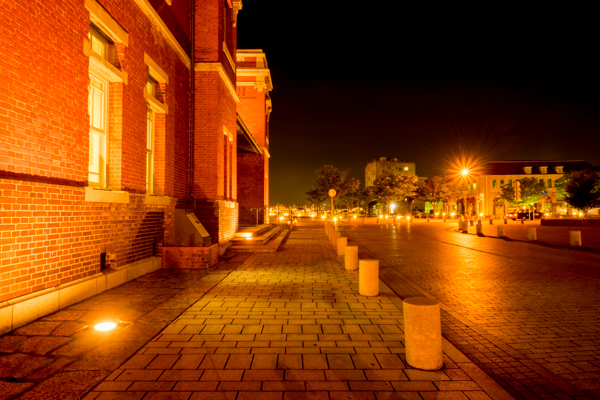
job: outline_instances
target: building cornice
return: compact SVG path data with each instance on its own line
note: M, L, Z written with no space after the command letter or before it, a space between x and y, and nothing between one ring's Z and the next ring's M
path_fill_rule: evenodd
M237 103L241 102L237 94L236 89L230 79L225 70L223 66L220 62L197 62L194 66L194 72L217 72L220 77L229 91L231 95Z
M151 5L148 0L134 0L153 25L159 30L166 41L179 57L184 64L188 69L191 68L191 61L189 57L160 17Z

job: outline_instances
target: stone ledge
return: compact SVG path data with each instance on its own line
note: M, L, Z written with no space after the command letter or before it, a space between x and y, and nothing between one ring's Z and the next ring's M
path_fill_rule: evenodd
M129 204L129 193L124 191L113 191L107 190L97 189L90 187L85 187L85 201L92 202L118 203L123 204Z
M162 196L146 194L144 199L144 203L147 205L152 205L167 206L170 204L170 200L171 198L167 196Z
M40 318L107 290L115 287L161 268L162 262L162 257L152 257L115 269L107 269L95 275L13 299L0 303L0 335L15 329Z

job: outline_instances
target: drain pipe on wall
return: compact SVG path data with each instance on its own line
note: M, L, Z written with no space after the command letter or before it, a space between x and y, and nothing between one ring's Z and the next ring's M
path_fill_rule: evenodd
M189 137L190 150L189 171L189 193L190 197L193 201L193 205L194 215L196 215L197 199L193 193L194 171L194 127L195 117L194 113L195 103L195 2L192 2L190 15L191 35L191 58L189 91L190 95Z

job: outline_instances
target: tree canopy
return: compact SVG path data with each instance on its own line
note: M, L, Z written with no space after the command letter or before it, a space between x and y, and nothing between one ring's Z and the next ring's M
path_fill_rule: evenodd
M451 179L437 176L435 176L431 179L425 180L419 184L416 193L417 198L426 202L430 202L434 208L434 212L437 212L437 206L440 201L446 204L451 200L460 196L460 192L454 189L453 185L451 183Z
M573 171L565 175L566 181L564 188L565 194L565 199L571 206L580 210L582 210L586 216L590 208L600 207L600 171L583 170L581 171Z
M317 177L311 190L305 193L306 199L310 201L314 199L319 201L319 203L327 199L329 190L333 188L336 192L335 200L348 194L356 192L359 188L361 184L357 178L347 178L348 170L343 171L331 165L326 164L315 171Z
M387 205L388 209L391 209L391 204L402 201L406 198L415 196L417 188L418 179L416 175L413 174L409 175L393 175L382 177L376 180L373 185L368 188L374 197L380 200Z
M517 207L526 205L531 206L541 201L542 193L546 188L544 184L539 182L537 178L526 178L515 180L512 187L508 184L501 187L501 193L498 198L506 201L510 204Z

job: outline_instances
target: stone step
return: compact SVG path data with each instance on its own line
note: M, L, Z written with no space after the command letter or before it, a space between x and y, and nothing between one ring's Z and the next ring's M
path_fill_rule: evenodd
M234 237L240 238L255 237L260 236L272 228L272 224L259 224L261 225L246 226L240 227L236 233Z
M235 244L227 249L228 251L235 252L269 252L267 253L275 252L278 250L282 243L289 234L291 232L285 226L284 229L279 232L278 236L266 244L257 246L255 245L239 244Z
M264 231L259 235L243 237L234 237L231 242L235 245L260 246L265 244L280 232L281 228L276 226L271 226L268 230Z

